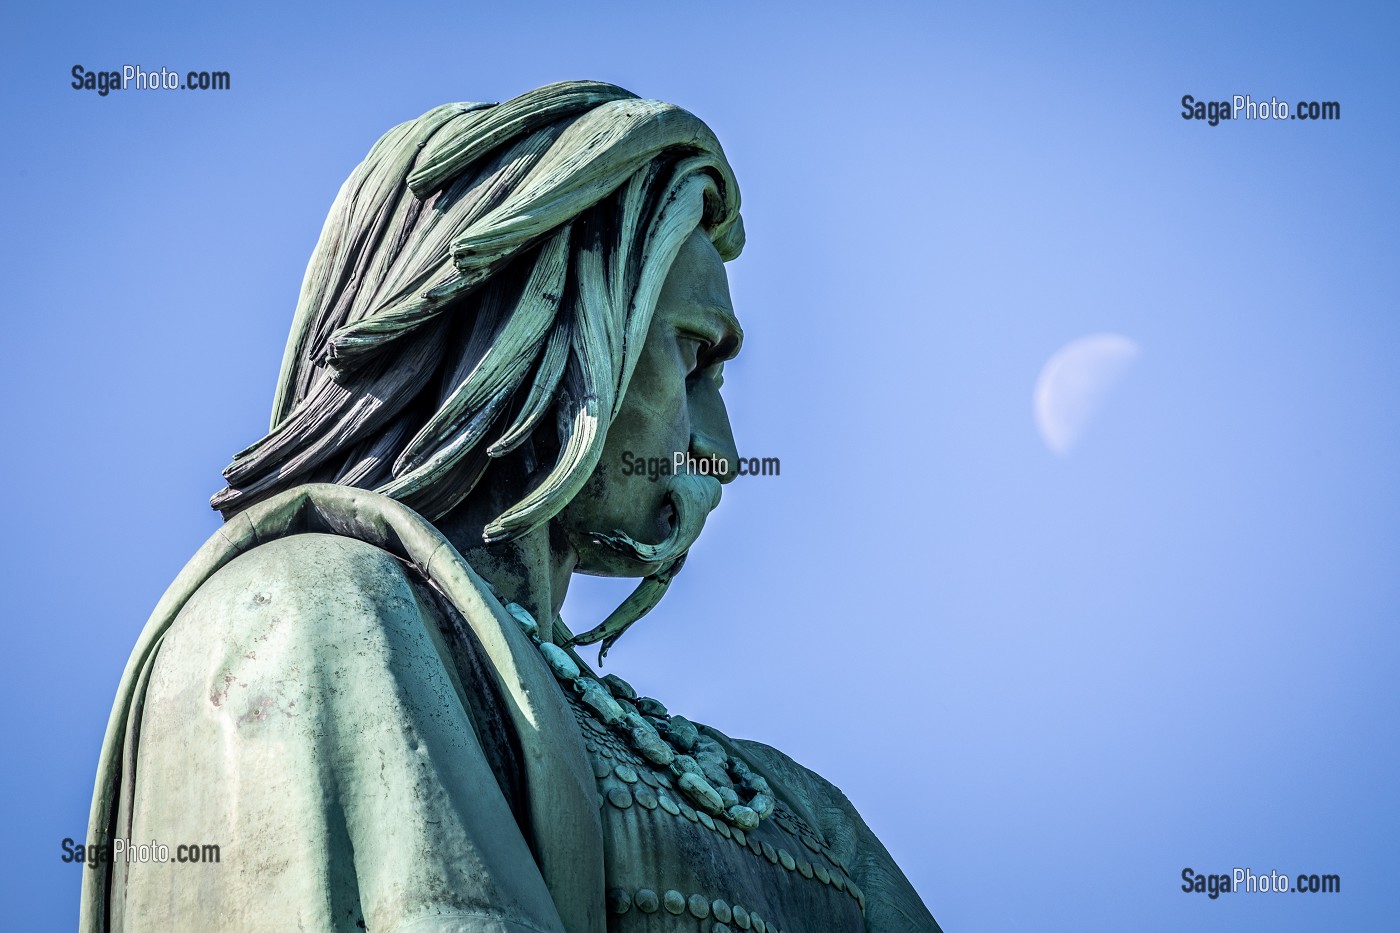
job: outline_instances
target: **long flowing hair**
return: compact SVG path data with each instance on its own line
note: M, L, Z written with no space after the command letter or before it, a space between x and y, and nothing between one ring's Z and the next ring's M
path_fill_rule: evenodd
M378 490L435 521L465 500L502 457L546 458L521 498L485 526L486 542L511 540L549 520L581 489L599 460L608 426L617 413L645 339L662 283L682 243L697 227L704 229L724 260L737 256L744 243L737 184L717 139L701 121L679 108L594 81L548 85L501 104L458 103L441 106L386 133L342 186L307 269L282 366L268 435L234 457L211 504L226 516L302 482L330 482Z

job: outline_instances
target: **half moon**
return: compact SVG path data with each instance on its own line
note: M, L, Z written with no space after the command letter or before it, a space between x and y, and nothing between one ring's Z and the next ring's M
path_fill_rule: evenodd
M1034 410L1037 427L1048 448L1060 456L1068 454L1099 410L1106 397L1123 376L1139 354L1139 347L1132 339L1116 334L1094 334L1074 340L1053 354L1041 371L1034 391Z

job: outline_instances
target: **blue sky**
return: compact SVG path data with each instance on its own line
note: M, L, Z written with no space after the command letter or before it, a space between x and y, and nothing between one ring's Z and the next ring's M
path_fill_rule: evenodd
M0 156L7 286L0 475L11 498L1 565L8 603L2 887L15 930L72 929L79 872L59 861L59 840L83 833L98 747L121 668L148 610L217 521L205 505L230 454L261 436L302 271L337 187L384 129L448 100L500 100L560 78L594 77L691 108L719 134L741 181L749 246L729 272L747 343L724 384L741 451L782 458L782 476L736 481L664 605L616 646L608 667L690 717L779 747L845 789L948 930L1376 930L1392 924L1400 775L1395 674L1400 655L1400 334L1397 16L1379 5L1242 6L824 5L429 4L404 7L348 3L292 11L283 4L16 8L5 13L0 99L10 131ZM1069 457L1047 451L1032 422L1032 390L1044 361L1072 339L1100 331L1130 336L1142 353ZM70 69L126 65L230 71L231 91L97 94L72 90ZM1179 889L1183 869L1339 873L1340 895L1187 895ZM1180 118L1184 95L1339 101L1341 121L1200 123ZM576 630L604 615L619 589L586 580L565 609Z

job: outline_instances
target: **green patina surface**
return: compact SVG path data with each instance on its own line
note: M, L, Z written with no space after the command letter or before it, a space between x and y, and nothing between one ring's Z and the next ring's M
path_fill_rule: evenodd
M612 675L600 678L573 649L587 643L607 648L664 596L739 459L721 392L723 365L743 343L723 264L744 245L737 184L716 139L692 114L603 84L569 81L497 105L447 104L386 134L342 189L312 259L288 344L269 434L236 457L214 502L229 520L172 585L133 652L111 717L94 799L90 837L220 842L219 867L119 863L85 876L82 929L498 931L809 930L934 931L937 925L886 851L839 790L775 750L697 725ZM639 578L639 588L609 617L576 636L557 619L571 576L577 572ZM689 466L656 480L623 463L681 456Z

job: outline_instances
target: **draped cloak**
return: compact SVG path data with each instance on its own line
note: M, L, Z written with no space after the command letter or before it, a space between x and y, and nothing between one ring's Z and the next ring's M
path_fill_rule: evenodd
M602 933L606 929L603 830L593 772L567 702L533 643L453 546L425 518L386 496L352 487L321 484L298 487L237 514L204 545L168 589L142 632L121 680L101 752L87 841L167 845L170 863L107 861L84 870L80 925L82 933L179 929L453 931L457 933ZM785 804L825 832L850 860L872 903L861 905L870 931L939 930L905 878L839 791L774 750L705 730L769 777ZM175 862L176 845L219 846L216 863ZM465 662L453 643L473 645Z

